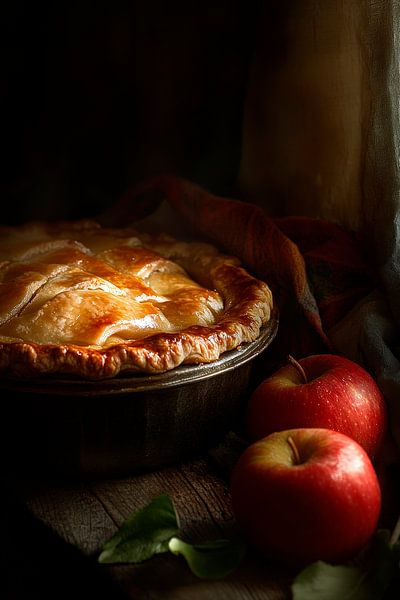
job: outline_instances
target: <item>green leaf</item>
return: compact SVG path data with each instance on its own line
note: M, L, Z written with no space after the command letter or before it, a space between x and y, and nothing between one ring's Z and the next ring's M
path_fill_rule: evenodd
M105 543L98 559L99 563L138 563L148 559L157 554L169 551L168 541L179 532L178 518L169 495L163 495L157 497L145 507L125 520L115 535Z
M292 585L293 600L380 600L376 592L367 580L367 572L358 567L352 566L332 566L322 561L318 561L310 565L300 572L295 579Z
M172 553L183 556L192 572L197 576L201 578L216 579L225 577L230 573L237 568L244 556L246 550L245 545L241 540L217 540L201 544L190 544L183 541L176 537L172 537L169 542L169 548Z
M349 600L381 600L393 584L398 584L400 573L400 542L397 537L393 540L388 530L383 529L376 531L371 541L358 558L357 566L349 566L341 565L333 566L321 561L311 564L298 574L292 585L293 600Z

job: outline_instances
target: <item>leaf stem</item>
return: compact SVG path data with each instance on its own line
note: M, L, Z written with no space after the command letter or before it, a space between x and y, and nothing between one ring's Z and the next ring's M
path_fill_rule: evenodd
M308 380L305 372L303 368L300 364L295 358L290 355L288 355L288 362L293 366L294 366L301 376L303 380L303 383L307 384Z

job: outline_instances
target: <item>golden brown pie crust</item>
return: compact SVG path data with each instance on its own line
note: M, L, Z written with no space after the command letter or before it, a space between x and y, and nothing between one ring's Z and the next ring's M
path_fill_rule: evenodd
M70 375L93 380L115 377L124 373L160 373L184 364L208 363L217 359L225 352L257 338L263 325L269 321L273 304L271 291L266 283L251 276L240 264L238 259L221 254L215 247L205 243L179 241L167 235L140 233L131 227L116 229L106 228L91 219L82 221L49 223L35 222L16 227L0 226L0 372L10 376Z

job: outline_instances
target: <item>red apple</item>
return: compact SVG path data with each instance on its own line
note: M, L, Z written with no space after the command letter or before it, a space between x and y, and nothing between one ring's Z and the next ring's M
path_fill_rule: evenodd
M277 432L249 446L240 457L232 472L231 481L231 494L233 509L237 522L250 543L273 558L297 565L303 565L319 560L333 563L353 557L369 540L376 528L381 509L381 493L376 472L367 454L359 444L347 436L331 430L307 428Z
M328 354L310 356L297 361L292 360L261 383L250 397L247 409L247 434L251 440L261 439L273 432L294 428L316 427L332 429L343 433L353 438L364 448L372 459L376 456L384 436L387 422L387 416L385 400L372 376L358 364L343 357Z

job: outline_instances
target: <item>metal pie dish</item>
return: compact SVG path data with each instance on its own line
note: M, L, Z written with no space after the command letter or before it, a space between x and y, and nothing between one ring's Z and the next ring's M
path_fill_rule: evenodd
M272 343L278 328L278 313L274 310L268 323L262 329L256 340L224 354L219 360L207 364L184 365L162 374L125 376L101 381L44 378L36 379L2 379L0 383L7 426L2 430L3 460L11 472L21 471L55 477L62 476L117 476L160 467L187 459L217 444L234 424L243 406L254 362Z

